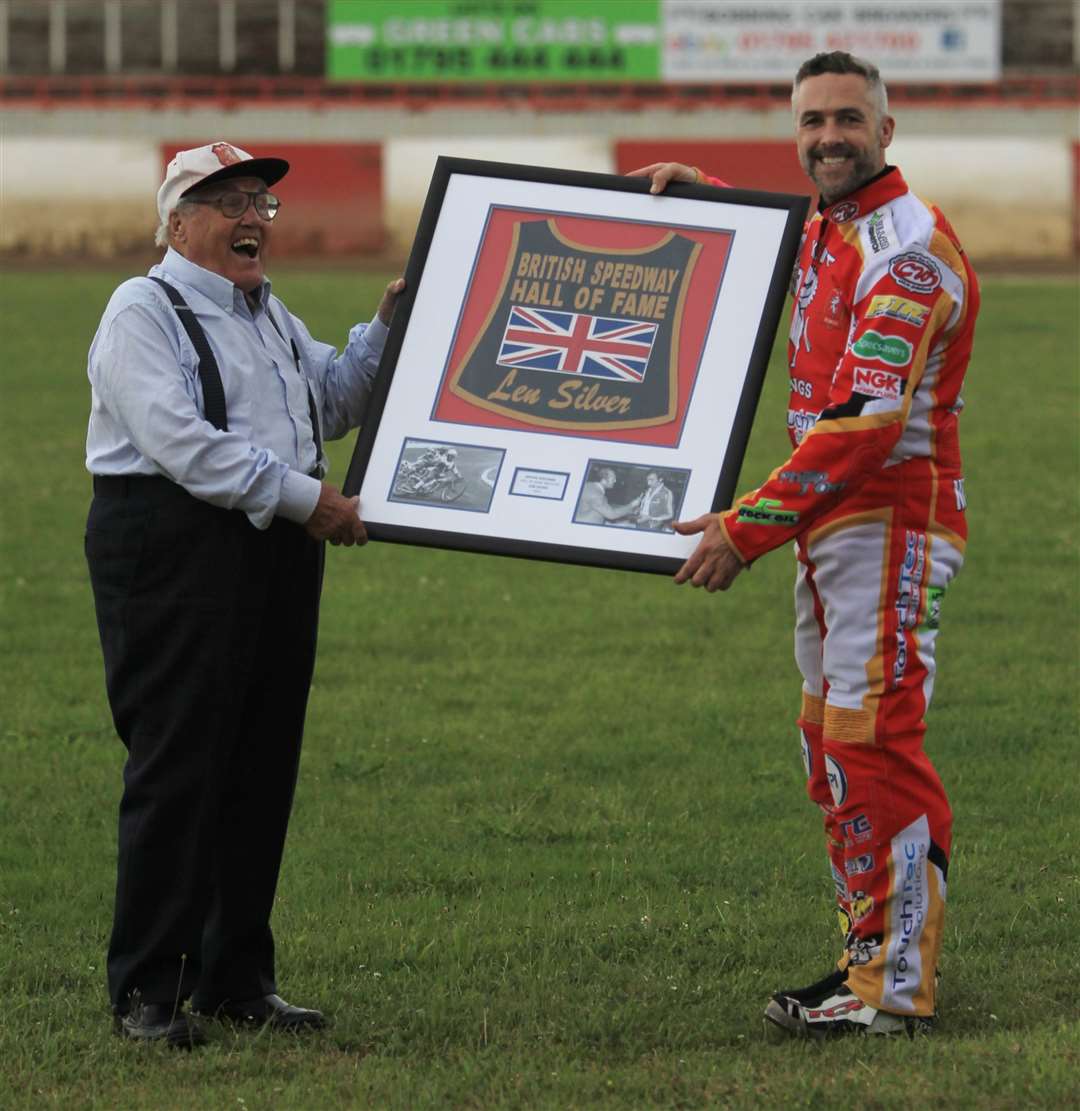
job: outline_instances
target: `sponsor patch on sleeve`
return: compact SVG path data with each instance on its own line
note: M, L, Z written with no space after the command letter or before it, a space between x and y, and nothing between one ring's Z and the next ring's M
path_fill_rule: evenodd
M890 216L885 209L879 209L871 214L866 222L865 235L872 253L877 254L882 253L892 248L896 244L897 238Z
M903 288L911 292L927 294L941 286L941 272L933 258L927 254L919 251L909 251L896 255L889 264L889 272L896 282Z
M855 366L853 373L853 391L868 396L890 400L899 400L903 394L904 379L898 374L873 367Z
M797 524L799 520L799 515L797 511L785 509L779 500L760 497L754 505L744 504L739 507L736 519L741 522L774 526L787 526Z
M910 363L913 355L913 345L902 337L880 333L874 330L869 330L860 335L850 350L862 358L886 363L896 367L906 366Z
M930 310L929 307L896 295L875 295L871 300L865 314L867 319L883 316L898 320L918 328L923 327Z

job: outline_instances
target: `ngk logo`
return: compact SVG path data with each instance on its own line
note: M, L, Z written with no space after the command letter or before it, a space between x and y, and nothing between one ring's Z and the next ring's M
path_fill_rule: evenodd
M854 371L854 391L865 395L892 400L897 400L901 397L903 388L903 379L898 375L881 369L859 366L855 366Z

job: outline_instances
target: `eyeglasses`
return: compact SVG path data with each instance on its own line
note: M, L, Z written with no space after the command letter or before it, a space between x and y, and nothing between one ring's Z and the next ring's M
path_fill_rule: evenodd
M235 219L245 214L250 206L254 205L257 214L264 220L271 221L276 217L281 205L279 198L268 192L255 192L236 190L230 190L211 198L189 197L183 198L193 203L211 205L217 208L226 218Z

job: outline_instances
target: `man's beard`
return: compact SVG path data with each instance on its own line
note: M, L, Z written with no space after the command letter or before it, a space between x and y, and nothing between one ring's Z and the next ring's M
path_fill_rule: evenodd
M878 168L867 151L845 145L825 151L817 148L808 154L808 164L803 167L819 190L825 203L831 204L856 190L878 172ZM825 187L819 179L817 172L821 167L820 159L824 156L837 156L852 158L850 173L841 182Z

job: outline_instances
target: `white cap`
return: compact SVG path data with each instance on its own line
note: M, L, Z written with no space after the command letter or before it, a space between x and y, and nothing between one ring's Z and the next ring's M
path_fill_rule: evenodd
M157 206L160 219L164 223L185 193L199 185L231 177L258 177L269 186L281 179L288 172L289 164L286 160L274 157L258 158L224 141L218 141L211 144L177 153L167 167L164 180L157 194Z

